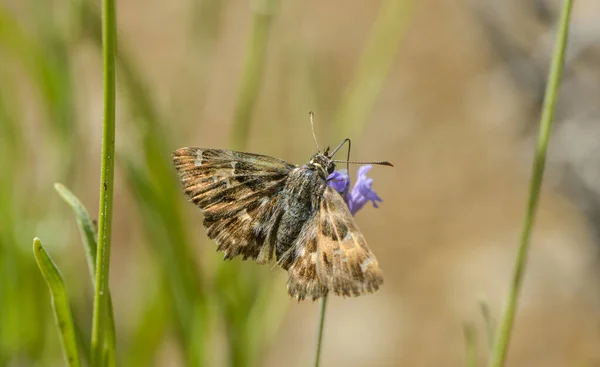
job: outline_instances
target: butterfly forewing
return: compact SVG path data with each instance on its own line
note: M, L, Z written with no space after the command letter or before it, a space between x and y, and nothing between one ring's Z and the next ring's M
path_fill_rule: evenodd
M283 188L289 172L296 167L278 159L262 155L217 149L181 148L173 153L173 160L188 199L205 211L204 225L207 229L208 236L218 244L218 249L224 252L227 259L240 255L244 258L257 259L258 262L268 262L272 257L274 245L274 237L272 232L276 230L277 207L278 194Z

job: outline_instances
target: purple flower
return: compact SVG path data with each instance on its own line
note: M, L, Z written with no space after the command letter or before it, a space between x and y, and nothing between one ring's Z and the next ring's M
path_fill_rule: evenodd
M329 186L330 186L343 195L346 191L350 184L350 179L347 171L344 168L343 170L335 171L327 177L327 182Z
M371 201L374 207L378 208L377 203L382 201L371 187L374 179L367 177L367 172L373 167L370 165L363 165L358 170L357 180L350 192L346 191L350 185L350 178L345 170L335 171L328 177L328 185L332 187L337 191L341 193L348 206L350 211L353 215L361 209L367 202Z

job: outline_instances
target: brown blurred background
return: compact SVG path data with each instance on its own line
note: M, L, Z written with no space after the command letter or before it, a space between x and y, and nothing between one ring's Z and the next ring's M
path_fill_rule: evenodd
M356 219L386 275L385 284L376 294L355 299L330 299L324 339L324 366L462 366L465 360L465 324L476 328L479 361L483 365L489 347L480 304L487 304L495 321L499 319L510 282L527 199L530 166L560 2L548 0L499 0L345 1L282 1L272 9L263 9L258 1L118 1L118 39L138 74L143 76L153 107L164 116L161 128L171 135L164 154L181 146L229 148L250 32L256 14L273 12L266 56L245 150L275 156L301 165L315 150L306 111L315 111L320 145L336 145L344 136L353 139L353 159L393 161L395 168L376 167L371 171L376 191L384 199L378 210L367 206ZM527 273L509 356L508 366L600 366L600 275L598 271L600 192L600 7L596 1L575 1L567 62L555 127ZM70 211L50 189L54 181L66 181L92 214L96 214L102 109L101 63L98 50L88 42L73 42L67 51L75 94L72 168L53 170L63 156L51 152L55 143L47 143L47 127L41 127L38 93L25 82L16 89L28 148L28 170L21 173L50 203L39 200L46 209L26 237L45 238L79 306L74 309L84 323L91 293L83 275L88 273ZM131 111L131 98L120 88L117 130L117 153L123 158L117 168L111 281L119 341L126 344L143 308L153 303L162 256L149 247L133 187L128 185L122 162L141 157L144 138ZM288 301L281 269L267 270L261 275L275 282L268 300L277 310L264 315L275 319L253 364L262 366L310 366L314 354L319 303ZM386 28L397 41L389 67L374 62L378 69L357 73L377 23L386 21L383 13L396 10L398 14ZM191 235L192 252L210 281L213 269L223 266L201 227L201 214L179 196ZM356 78L376 80L381 71L385 77L381 87L364 82L361 87L374 88L374 108L367 108L366 120L345 125L340 116ZM187 365L167 326L151 359L156 366ZM21 2L3 0L16 22L36 29L35 19ZM227 338L217 330L210 365L226 365ZM55 0L48 15L62 20L70 6ZM27 81L27 72L8 56L4 63ZM33 358L6 359L9 366L33 365ZM65 22L65 38L77 33L80 26ZM55 332L49 328L47 339L55 339Z

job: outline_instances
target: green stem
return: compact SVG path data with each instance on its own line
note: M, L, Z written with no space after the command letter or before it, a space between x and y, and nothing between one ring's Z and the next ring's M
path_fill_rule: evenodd
M106 364L113 365L115 361L104 361L105 330L107 329L107 321L108 293L112 216L114 181L115 129L115 91L116 18L115 0L103 0L103 16L102 21L103 43L104 95L104 117L102 145L100 193L100 201L96 266L95 294L92 329L92 366L102 366Z
M530 245L531 232L534 222L540 194L547 149L564 61L568 33L569 21L572 5L572 0L564 0L561 17L550 71L546 89L537 143L530 184L530 194L527 209L527 213L522 230L513 278L507 305L501 322L490 361L489 366L494 367L504 366L518 304L518 297L522 285L527 263L527 256Z
M244 149L247 143L252 115L260 89L265 62L270 27L272 22L275 7L277 4L277 0L258 0L253 2L254 11L252 28L249 42L246 52L241 84L238 94L236 103L234 119L234 124L231 137L233 149Z
M321 306L318 334L316 353L314 366L319 367L320 365L322 346L325 318L328 296L326 295L322 297Z
M337 135L344 137L357 137L361 134L394 61L400 44L411 16L415 1L411 0L382 0L377 17L367 43L352 77L342 97L339 108L335 115L333 128Z

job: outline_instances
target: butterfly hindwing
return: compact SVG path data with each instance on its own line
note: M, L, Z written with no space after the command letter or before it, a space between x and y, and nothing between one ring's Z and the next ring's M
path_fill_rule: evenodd
M375 256L370 250L353 217L347 207L341 195L329 186L323 192L320 208L306 224L298 238L290 250L291 264L288 270L288 293L299 300L306 298L316 299L325 295L330 291L336 295L347 296L357 296L376 291L383 282L383 276ZM281 261L287 261L284 257Z
M227 150L192 148L181 148L173 153L173 160L188 199L202 209L205 215L204 222L208 236L218 244L218 249L224 252L227 259L240 255L244 258L256 259L261 263L270 261L275 243L273 234L277 229L278 193L284 188L289 172L296 167L278 159L261 155Z
M383 275L375 257L369 248L353 217L340 194L328 186L324 193L320 208L317 235L317 273L320 280L326 287L336 295L349 296L357 296L376 291L383 282Z
M300 234L290 249L290 252L285 254L279 261L281 263L289 262L287 288L290 295L300 300L307 298L317 299L324 296L328 293L328 289L319 279L317 272L317 237L318 213L315 213L310 220L305 223Z

